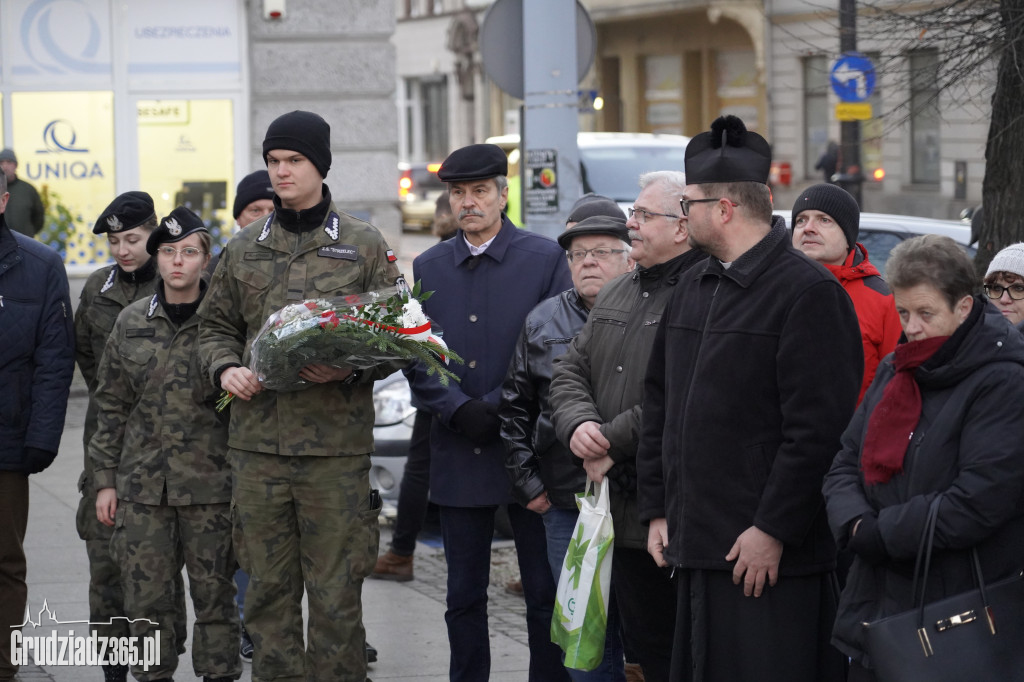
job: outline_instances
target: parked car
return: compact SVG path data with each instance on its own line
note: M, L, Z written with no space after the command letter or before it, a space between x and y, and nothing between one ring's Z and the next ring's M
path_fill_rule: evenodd
M660 170L683 170L686 145L690 138L680 135L636 133L580 132L577 136L583 193L592 192L606 196L616 201L626 214L639 192L638 177L645 172ZM520 136L513 134L488 138L486 142L498 145L509 155L510 174L518 172Z
M911 216L865 212L861 214L858 241L864 245L868 252L870 260L883 276L890 252L899 242L924 234L940 234L950 237L963 246L966 252L973 258L977 250L972 245L971 226L960 221L937 219ZM776 214L783 216L789 226L791 217L791 211L776 210Z
M440 163L399 163L399 197L403 223L403 230L429 230L433 226L437 198L444 193L446 186L437 176L437 171L440 167Z
M397 501L400 484L408 451L416 409L412 406L410 387L402 372L398 371L375 383L373 394L375 417L373 432L374 436L374 453L371 458L370 483L372 488L377 488L386 500Z

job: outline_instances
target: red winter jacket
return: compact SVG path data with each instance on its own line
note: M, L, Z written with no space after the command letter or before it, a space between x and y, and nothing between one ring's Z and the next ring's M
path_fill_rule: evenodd
M838 266L825 264L826 268L835 275L853 301L860 326L865 360L863 381L858 399L858 405L872 382L879 362L895 348L902 332L899 316L895 308L893 296L887 284L874 265L869 262L867 249L858 242L843 264Z

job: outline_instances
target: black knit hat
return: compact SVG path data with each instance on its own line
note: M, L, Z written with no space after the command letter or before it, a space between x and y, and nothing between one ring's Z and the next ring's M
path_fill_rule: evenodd
M791 225L795 226L797 216L802 212L808 210L817 210L829 215L841 228L846 238L848 250L855 247L859 230L860 209L855 199L849 192L838 186L825 183L821 183L807 188L797 199L792 210Z
M295 151L304 155L313 163L322 177L326 177L330 168L332 159L330 143L330 125L320 116L311 112L297 110L280 116L269 125L263 144L263 154L265 162L268 152L275 149Z
M94 234L117 233L132 229L156 218L153 200L149 194L143 191L130 191L117 196L104 210L97 219L93 227Z
M275 193L267 170L258 170L244 177L238 184L233 205L233 215L236 220L249 204L261 199L274 199Z
M473 144L455 150L443 161L437 173L438 178L444 182L461 182L487 179L508 174L508 165L506 153L499 147L493 144Z
M624 212L615 201L605 196L592 193L587 193L578 199L574 204L565 223L577 223L587 218L595 216L605 216L619 218L624 217Z
M765 139L758 134L747 130L742 120L735 116L730 115L716 119L712 124L711 130L694 136L687 145L685 153L685 175L688 184L730 183L738 182L755 182L767 184L771 162L771 149Z
M167 243L175 243L196 232L209 232L201 218L191 210L182 205L172 210L170 214L162 219L159 225L150 235L147 241L146 250L151 255L155 255L160 245Z
M565 250L569 250L572 241L575 237L583 235L608 235L619 239L630 245L626 220L619 210L620 215L616 217L597 215L585 218L558 235L557 240L560 246Z

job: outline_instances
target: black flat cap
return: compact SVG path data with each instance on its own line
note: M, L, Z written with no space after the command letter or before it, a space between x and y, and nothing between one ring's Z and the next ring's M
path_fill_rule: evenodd
M490 144L473 144L453 151L443 162L437 173L439 179L445 182L462 182L487 179L508 174L508 162L504 151L496 145Z
M152 198L148 193L141 191L129 191L118 196L107 206L97 219L93 228L94 234L102 234L107 232L118 233L137 227L155 218L155 211Z
M151 255L155 255L160 245L167 243L174 243L180 241L188 236L197 232L208 232L208 230L200 217L191 210L183 206L179 206L161 220L159 225L150 235L147 241L146 250Z
M572 227L567 229L557 236L557 240L562 249L569 250L572 241L575 237L583 235L608 235L620 239L628 245L630 242L626 225L626 220L619 209L619 216L615 217L603 215L597 215L585 218Z
M747 130L742 120L734 115L717 118L712 124L711 130L694 136L687 145L685 153L685 176L688 184L698 184L748 182L767 184L771 162L771 149L765 139L758 134Z
M615 201L605 196L592 193L587 193L580 197L574 204L566 220L567 223L576 223L592 216L624 217L624 212Z

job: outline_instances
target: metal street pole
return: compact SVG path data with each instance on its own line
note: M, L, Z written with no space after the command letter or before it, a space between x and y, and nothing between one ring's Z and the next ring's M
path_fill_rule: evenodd
M572 204L582 193L577 144L578 121L576 19L576 0L523 0L523 58L524 110L520 160L523 170L524 203L522 213L529 230L554 237L564 229L564 218Z
M863 175L860 162L861 130L859 121L842 121L840 125L840 163L837 169L841 179L840 184L854 196L859 206L863 209L862 193ZM856 23L857 19L856 0L839 0L840 53L857 52L857 38Z

